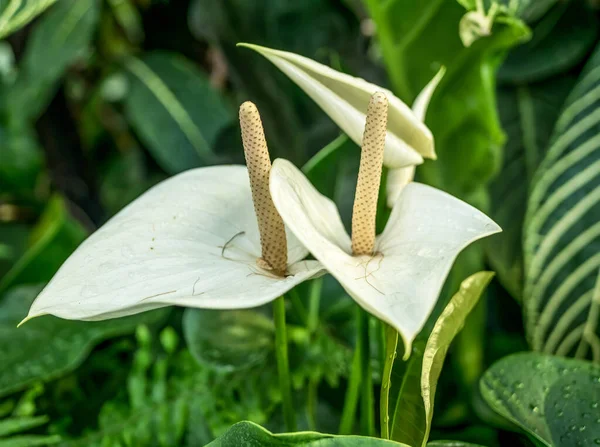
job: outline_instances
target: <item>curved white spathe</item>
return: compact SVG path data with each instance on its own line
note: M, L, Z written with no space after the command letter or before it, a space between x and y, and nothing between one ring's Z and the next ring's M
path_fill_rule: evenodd
M27 318L50 314L66 319L99 320L123 316L170 305L216 309L235 309L252 307L264 304L280 296L301 282L319 274L323 269L317 261L302 261L308 252L288 230L288 269L290 276L280 278L260 269L256 263L261 254L260 240L246 167L232 165L201 168L184 172L153 187L117 214L78 247L34 301Z
M399 196L403 188L414 179L416 165L404 167L405 168L390 169L387 179L386 186L386 198L388 207L392 208ZM444 75L446 70L443 66L438 72L423 89L419 94L415 100L412 107L413 112L416 118L424 123L429 104L433 95Z
M362 79L342 73L308 58L292 53L244 43L238 45L253 49L268 59L311 97L336 124L357 144L361 143L367 108L371 95L378 91L384 92L389 102L388 117L388 128L384 156L384 165L391 168L399 168L423 163L423 158L436 159L431 131L417 118L411 109L390 91Z
M475 208L437 189L417 183L411 183L404 188L395 205L385 230L377 239L374 256L353 256L350 247L350 238L345 232L337 210L332 201L319 193L303 174L287 160L277 159L273 165L270 181L271 194L275 205L287 226L313 255L340 283L349 294L366 310L392 326L400 333L409 356L412 343L432 311L448 273L457 255L472 242L502 230L492 220Z

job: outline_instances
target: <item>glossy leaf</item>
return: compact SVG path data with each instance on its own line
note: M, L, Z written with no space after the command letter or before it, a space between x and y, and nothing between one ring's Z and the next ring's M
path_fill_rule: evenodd
M424 446L427 442L431 428L435 395L438 382L447 352L453 340L463 327L467 317L478 302L486 287L494 276L493 272L478 272L463 281L459 290L452 298L436 322L425 347L420 356L418 351L415 359L410 359L401 387L394 416L392 432L392 439L415 446Z
M524 277L522 243L524 222L530 183L539 164L543 158L555 123L563 103L573 84L573 79L567 75L530 85L523 85L516 87L500 87L497 92L499 114L503 129L507 135L502 168L490 186L490 216L494 218L503 229L503 233L485 242L489 261L498 275L498 279L514 298L521 300Z
M237 447L241 446L288 447L294 446L303 447L404 447L409 447L409 446L381 439L357 436L339 436L309 432L302 432L287 434L273 434L258 425L251 422L241 422L231 427L227 432L211 443L206 447Z
M600 342L598 326L598 313L600 305L600 146L597 128L600 123L600 48L598 46L569 96L557 123L546 155L537 171L531 187L524 232L525 278L524 299L526 332L534 350L585 358L590 352L595 362L600 362Z
M32 231L27 250L0 281L0 293L7 290L13 286L23 284L36 284L49 281L61 265L86 236L87 232L78 221L73 218L68 211L66 202L58 196L54 196L49 202L39 221Z
M3 38L24 26L58 0L5 0L0 5L0 39Z
M518 84L536 82L564 72L578 64L586 57L596 41L599 22L585 2L577 0L573 1L559 2L534 25L532 30L533 34L531 40L513 49L498 72L498 82L508 82Z
M600 366L585 361L563 358L536 353L519 353L504 358L494 364L483 376L480 383L481 392L488 405L498 413L517 425L545 445L551 447L565 447L578 445L592 446L600 436L600 430L597 420L597 410L600 393Z
M19 68L19 73L15 85L9 88L9 106L12 113L32 118L36 118L48 104L59 80L67 68L77 61L86 59L89 55L91 41L99 21L101 5L100 0L61 0L47 12L34 28L28 41Z
M213 149L220 132L234 121L234 115L217 90L212 87L207 77L189 62L180 56L170 53L156 52L148 54L141 58L131 58L126 61L125 65L130 77L130 89L125 101L125 112L132 126L152 155L164 170L172 174L203 165L216 160Z
M0 364L0 397L25 388L35 382L53 380L75 369L87 356L94 346L105 339L130 333L140 324L148 324L156 322L165 316L165 311L148 313L140 316L98 323L71 322L48 316L35 320L20 328L15 327L23 318L40 288L36 286L14 288L0 299L0 355L4 361Z
M197 361L202 364L224 371L231 371L251 367L262 361L273 351L274 337L274 325L272 319L254 310L238 310L226 311L195 309L186 309L183 320L183 328L188 348Z

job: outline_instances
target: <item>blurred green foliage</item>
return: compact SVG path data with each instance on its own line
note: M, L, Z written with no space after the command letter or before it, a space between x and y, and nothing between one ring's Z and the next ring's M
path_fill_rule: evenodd
M267 308L230 312L187 310L159 311L100 323L73 322L46 316L17 329L36 293L84 238L152 185L187 168L243 161L236 110L241 101L254 100L261 112L272 157L285 157L301 167L319 190L336 201L345 224L350 222L359 151L300 89L263 58L235 46L240 40L294 52L389 88L408 105L442 65L448 70L432 100L426 120L435 137L438 159L417 168L417 180L439 187L489 212L505 232L469 249L457 260L436 310L417 341L410 361L396 359L392 375L391 402L411 400L416 394L426 342L439 316L465 277L489 266L498 275L452 344L437 389L431 439L461 440L430 442L429 446L516 445L587 446L598 439L596 406L600 352L600 168L600 62L598 2L581 0L298 0L0 0L0 397L0 446L170 446L241 445L241 438L265 445L390 445L384 441L332 438L327 435L277 437L250 422L231 426L244 419L263 425L275 434L284 430L273 348L273 322ZM288 314L291 372L300 428L337 433L353 360L355 304L333 279L325 277L319 307L310 304L310 284L301 285L290 293ZM465 12L487 14L494 9L490 30L465 47L458 32ZM384 346L380 322L369 322L373 395L382 381ZM351 431L363 435L356 419L350 418ZM546 352L511 355L525 349Z

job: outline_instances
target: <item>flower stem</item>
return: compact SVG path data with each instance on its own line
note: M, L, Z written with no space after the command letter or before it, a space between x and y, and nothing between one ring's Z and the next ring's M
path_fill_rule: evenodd
M384 439L390 439L389 424L389 397L391 385L391 375L394 362L396 356L396 352L398 340L398 332L390 326L384 323L383 323L385 330L385 356L380 399L380 411L381 437Z
M319 312L321 293L323 282L323 278L322 277L313 280L310 284L309 301L308 312L307 325L307 329L310 335L314 334L318 326L319 318Z
M375 436L375 421L374 408L373 389L370 360L370 340L369 333L370 329L369 324L370 316L359 308L359 321L358 332L361 355L361 367L362 373L361 394L361 409L360 413L361 429L361 433L367 436Z
M339 434L345 435L352 433L358 403L360 395L361 381L363 372L361 368L362 362L362 343L360 343L360 337L359 332L362 310L357 306L356 320L357 328L357 340L353 357L348 387L346 393L339 431Z
M273 302L273 311L275 327L275 349L279 379L282 397L283 413L287 430L290 432L296 431L296 420L292 401L291 384L289 370L287 336L286 329L285 306L285 301L283 295Z

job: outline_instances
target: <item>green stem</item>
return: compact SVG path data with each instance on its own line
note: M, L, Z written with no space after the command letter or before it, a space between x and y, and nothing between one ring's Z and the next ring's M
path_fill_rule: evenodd
M369 314L359 309L359 321L358 332L361 355L362 384L361 385L361 409L360 413L361 429L361 433L367 436L375 436L375 423L373 389L370 360L369 331L370 333L369 321L370 319Z
M307 328L310 335L312 335L316 330L318 326L319 318L319 312L321 293L323 281L322 277L312 281L310 285L309 300L308 314L307 321Z
M385 356L380 399L380 411L381 437L384 439L390 439L389 424L389 397L391 385L391 378L392 370L396 354L398 339L398 332L390 326L382 322L385 328Z
M357 408L360 394L361 381L363 372L361 368L362 351L361 346L359 332L362 310L357 306L356 322L357 324L357 340L353 357L350 376L348 386L345 397L340 426L339 430L339 434L343 435L347 435L352 433Z
M307 410L307 414L308 428L311 431L316 431L316 414L318 398L318 382L315 378L310 378L308 385Z
M296 431L296 423L291 391L291 382L289 372L288 351L287 340L285 310L285 301L283 295L273 302L273 311L275 327L275 349L280 386L282 397L284 419L288 432L292 432Z

